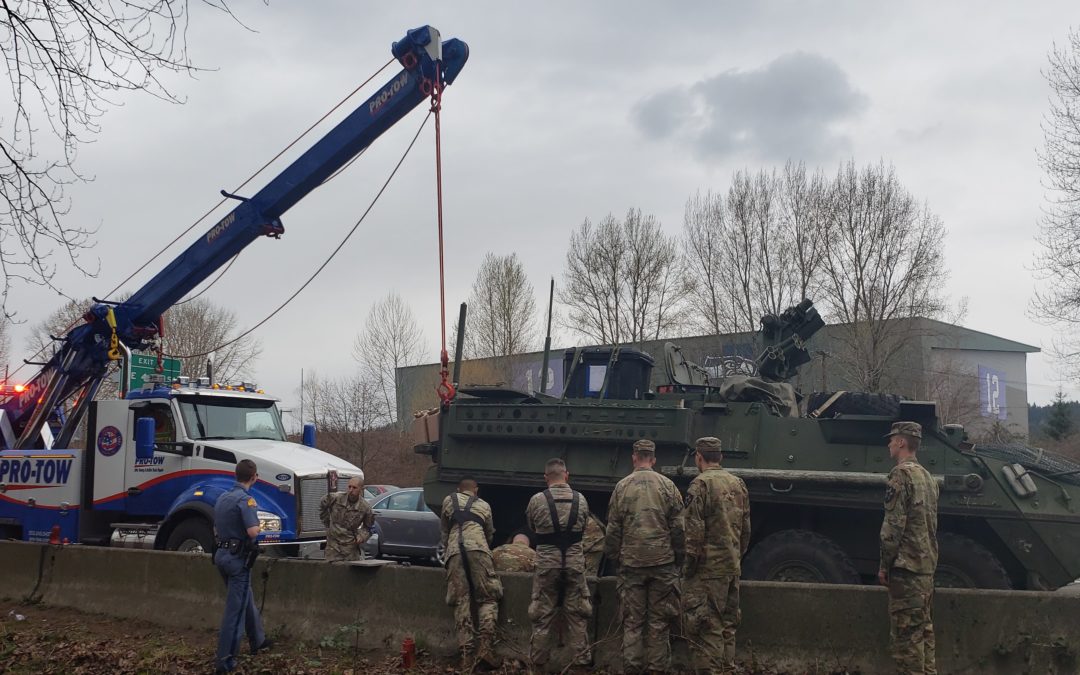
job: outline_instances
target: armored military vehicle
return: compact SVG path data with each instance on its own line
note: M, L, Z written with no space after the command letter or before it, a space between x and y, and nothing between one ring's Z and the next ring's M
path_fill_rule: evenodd
M940 424L934 403L859 393L815 393L807 399L809 414L800 415L796 392L786 381L810 358L805 343L824 323L808 300L780 315L762 319L763 351L747 371L718 377L682 357L679 347L668 344L663 355L666 383L649 390L654 359L643 351L615 346L571 349L564 353L565 388L560 398L493 386L463 387L451 401L417 421L418 450L434 459L425 481L425 500L434 511L462 477L472 476L481 484L481 495L492 504L500 539L523 530L526 500L543 486L544 461L553 456L566 459L573 486L587 495L591 508L603 518L613 485L631 471L630 445L640 437L655 441L658 468L684 490L696 472L690 451L695 438L714 435L723 441L724 466L747 481L752 503L752 541L742 569L746 579L839 583L870 583L876 575L886 476L891 467L884 437L894 420L917 420L924 428L920 460L940 483L938 586L982 588L1053 589L1080 578L1080 466L1025 447L981 447L970 442L961 426Z

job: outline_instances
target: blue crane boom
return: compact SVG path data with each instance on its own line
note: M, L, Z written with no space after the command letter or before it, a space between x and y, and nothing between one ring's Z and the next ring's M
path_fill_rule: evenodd
M0 403L0 431L5 447L25 449L50 445L46 423L60 404L77 395L71 414L63 421L55 446L65 447L75 430L85 406L94 397L121 342L127 349L146 349L161 333L161 315L248 245L262 236L278 238L285 231L280 219L283 214L342 167L437 90L452 83L468 59L468 45L454 38L442 42L436 29L426 26L408 31L404 39L392 44L392 53L403 69L257 193L241 202L123 303L97 303L85 314L85 322L59 338L62 345L27 384L24 391Z

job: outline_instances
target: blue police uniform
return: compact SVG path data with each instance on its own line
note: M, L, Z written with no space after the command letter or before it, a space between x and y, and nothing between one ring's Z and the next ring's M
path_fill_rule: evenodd
M215 665L219 671L229 671L235 668L241 635L245 632L253 652L263 645L266 640L260 615L255 604L250 582L251 573L246 563L249 546L253 544L247 533L248 528L259 524L255 500L240 483L236 483L230 491L222 495L215 504L214 523L218 547L214 555L214 562L226 583L227 591L225 610L220 631Z

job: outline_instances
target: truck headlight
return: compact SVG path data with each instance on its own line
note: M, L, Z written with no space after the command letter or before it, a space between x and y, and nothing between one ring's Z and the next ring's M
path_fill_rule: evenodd
M261 530L265 532L278 532L282 530L282 522L280 517L272 513L259 510L257 514Z

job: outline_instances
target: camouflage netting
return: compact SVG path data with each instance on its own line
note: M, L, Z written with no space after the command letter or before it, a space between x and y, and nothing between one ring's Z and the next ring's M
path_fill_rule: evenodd
M1049 477L1053 480L1074 485L1080 485L1080 464L1067 458L1038 449L1019 444L977 444L975 450L976 454L999 460L1018 463L1024 467ZM1054 476L1052 475L1072 471L1078 472L1068 475Z

